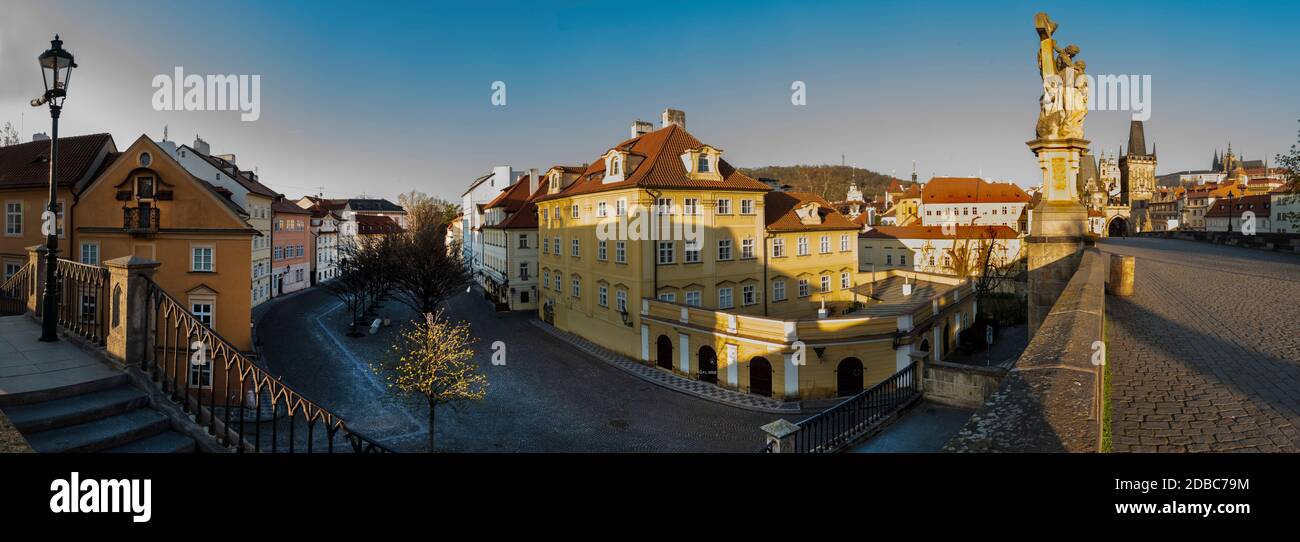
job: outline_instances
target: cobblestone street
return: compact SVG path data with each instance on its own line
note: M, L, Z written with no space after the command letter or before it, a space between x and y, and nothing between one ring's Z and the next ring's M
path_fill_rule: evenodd
M1134 238L1105 240L1098 244L1103 251L1136 256L1136 292L1132 298L1107 297L1108 351L1112 373L1113 443L1116 452L1194 452L1199 451L1300 452L1300 298L1300 256L1188 241Z
M477 340L475 357L490 383L486 400L438 409L437 444L440 451L475 452L755 452L765 442L761 426L783 415L738 409L674 391L637 378L558 339L528 322L529 313L495 313L479 294L461 294L449 302L448 316L468 321ZM398 397L371 368L369 362L387 354L398 325L362 338L345 337L346 313L326 291L308 291L262 309L257 326L263 356L273 372L300 391L343 416L353 427L401 451L424 451L427 407L422 400ZM414 315L406 307L391 301L380 312L401 323ZM507 345L507 365L491 366L491 344L498 339ZM794 422L803 417L798 414L783 416Z

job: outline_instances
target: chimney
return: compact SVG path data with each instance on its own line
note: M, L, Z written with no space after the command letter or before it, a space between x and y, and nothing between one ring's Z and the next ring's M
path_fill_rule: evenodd
M208 143L196 135L193 146L194 150L204 155L210 155L210 147Z
M664 128L674 124L683 129L685 129L685 112L683 111L669 108L664 110L662 117L662 122Z
M631 128L631 137L635 138L648 133L654 130L652 122L643 121L638 119L633 122Z
M529 179L528 183L529 196L537 192L539 184L539 179L538 170L535 168L530 168L528 173Z
M214 155L218 158L220 158L228 162L232 165L236 165L236 155L232 154L221 154L219 155Z

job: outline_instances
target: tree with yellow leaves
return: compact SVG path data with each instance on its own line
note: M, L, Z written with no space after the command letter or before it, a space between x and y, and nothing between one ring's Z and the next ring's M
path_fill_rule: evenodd
M420 394L427 399L429 408L428 421L428 443L430 452L435 451L435 412L438 405L484 399L488 383L486 376L480 373L472 360L474 352L470 345L473 341L468 324L461 322L451 322L439 311L435 313L427 313L424 321L403 332L393 347L394 358L387 376L391 387L408 394Z

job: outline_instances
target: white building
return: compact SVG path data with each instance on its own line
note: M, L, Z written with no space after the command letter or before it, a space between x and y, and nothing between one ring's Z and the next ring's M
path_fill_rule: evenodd
M319 283L331 280L337 277L338 273L337 264L339 256L338 251L338 235L341 218L333 212L316 207L312 208L311 229L315 251L314 270L314 283Z
M462 217L462 253L463 259L470 272L478 277L482 274L484 249L482 231L485 221L484 205L499 196L503 190L513 185L524 173L507 166L495 166L491 172L476 179L462 195L461 213Z
M1010 263L1021 257L1022 241L1018 232L1005 225L984 225L980 226L956 226L951 229L940 226L881 226L868 229L859 235L858 246L859 272L884 271L890 269L908 269L919 272L942 274L958 274L964 269L966 274L979 274L978 257L971 254L992 244L992 264L999 266Z
M1292 192L1278 190L1270 193L1273 216L1272 224L1274 233L1300 233L1300 191Z
M1018 186L1012 183L989 182L979 178L964 178L936 177L923 185L918 215L921 225L936 226L949 223L961 226L977 226L1000 225L1006 226L1017 232L1023 232L1027 227L1026 208L1030 202L1030 196Z
M163 141L155 142L193 176L229 192L231 200L247 213L249 225L262 234L253 238L251 252L251 306L256 306L272 297L272 215L271 204L283 196L259 182L257 173L250 171L241 171L235 163L236 158L234 154L211 155L209 143L197 137L193 145L178 145L164 137Z

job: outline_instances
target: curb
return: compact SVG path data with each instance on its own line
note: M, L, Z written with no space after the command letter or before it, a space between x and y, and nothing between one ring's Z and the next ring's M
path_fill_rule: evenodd
M741 393L717 386L684 378L679 375L644 365L573 334L565 332L534 318L529 320L532 325L592 356L647 382L678 392L717 403L746 410L777 414L801 414L809 412L803 409L800 402L783 402L759 396Z

